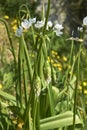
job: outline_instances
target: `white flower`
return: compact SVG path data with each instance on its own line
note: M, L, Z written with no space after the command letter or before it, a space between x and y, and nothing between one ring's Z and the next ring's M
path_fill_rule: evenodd
M61 24L57 24L54 26L54 30L62 30L64 28Z
M32 24L36 22L36 18L32 18L32 20L30 17L29 22Z
M48 21L47 24L47 29L46 27L47 30L53 26L53 25L51 21Z
M55 30L54 33L55 31L57 36L61 36L63 33L63 32L59 30Z
M87 25L87 16L83 18L83 25Z
M35 25L35 27L39 29L43 27L45 23L45 22L41 20L42 21L37 21Z
M83 28L82 27L78 27L77 29L79 32L83 32Z
M54 33L55 31L57 36L60 36L64 33L61 31L64 27L60 24L56 24L54 27Z
M21 26L25 29L27 29L32 26L32 23L30 22L26 19L21 23Z
M23 30L22 26L19 26L19 27L16 31L15 35L18 37L20 37L22 34Z

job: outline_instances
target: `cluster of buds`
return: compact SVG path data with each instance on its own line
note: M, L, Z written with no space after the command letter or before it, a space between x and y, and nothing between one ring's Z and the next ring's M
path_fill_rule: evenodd
M40 95L41 89L41 80L39 76L37 76L34 81L34 85L35 91L38 97Z
M56 71L53 67L52 70L52 79L53 83L56 83L57 80Z
M33 28L34 26L35 28L40 30L40 29L44 27L45 24L45 20L37 21L36 22L36 18L32 18L28 19L24 19L21 23L21 24L16 31L15 35L18 37L20 37L22 35L23 31L23 29L29 29L33 24ZM61 24L57 24L53 26L53 23L50 21L47 22L46 30L53 29L53 30L56 34L57 36L61 36L63 34L62 29L64 28Z
M51 69L50 65L48 61L46 61L44 67L44 74L45 80L47 85L50 84L51 80Z

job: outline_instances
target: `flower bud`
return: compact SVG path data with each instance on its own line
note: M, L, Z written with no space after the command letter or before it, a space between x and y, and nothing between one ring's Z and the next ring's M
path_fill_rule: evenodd
M41 80L39 76L37 76L34 82L34 87L37 94L39 97L41 90Z
M49 84L51 81L51 69L50 65L48 61L46 61L44 67L44 76L47 84Z

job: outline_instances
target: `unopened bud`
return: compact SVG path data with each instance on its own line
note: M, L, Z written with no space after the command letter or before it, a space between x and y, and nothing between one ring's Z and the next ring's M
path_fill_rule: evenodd
M44 74L47 85L48 84L51 82L51 69L50 65L48 61L46 61L44 67Z
M36 90L37 95L39 96L41 91L41 80L39 76L37 76L34 82L34 86Z

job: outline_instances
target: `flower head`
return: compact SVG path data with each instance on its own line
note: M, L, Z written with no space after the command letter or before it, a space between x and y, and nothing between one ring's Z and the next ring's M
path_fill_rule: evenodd
M39 29L43 27L45 23L45 22L41 20L42 21L37 21L35 25L35 27Z
M87 16L83 18L83 25L87 25Z
M19 27L16 31L15 35L18 37L20 37L22 34L23 30L22 26L19 26Z
M9 16L7 15L4 16L5 19L9 19Z
M63 32L59 30L55 30L54 32L55 32L57 36L61 36L63 33Z
M32 20L30 17L29 22L32 24L36 22L36 18L32 18Z
M48 21L47 24L47 30L53 26L52 22L50 21Z
M29 29L27 28L31 27L32 24L30 20L29 22L26 18L21 24L21 26L25 29Z
M60 24L56 24L54 27L54 33L55 31L57 36L60 36L64 33L61 31L64 27Z
M83 32L83 28L82 27L78 27L77 29L79 32Z
M40 95L41 89L41 80L39 76L37 76L34 82L35 91L36 91L38 97Z
M64 27L60 24L56 24L54 27L55 30L62 30Z

